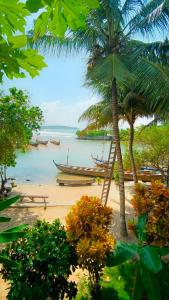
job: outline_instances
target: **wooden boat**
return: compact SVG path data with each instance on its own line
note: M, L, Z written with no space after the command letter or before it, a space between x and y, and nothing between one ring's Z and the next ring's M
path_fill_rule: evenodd
M79 186L84 185L90 185L94 183L95 182L95 178L91 177L76 175L68 174L64 174L60 173L62 174L58 174L56 182L61 186L65 185L74 186L81 185Z
M138 176L138 180L140 180L144 182L150 182L154 180L162 180L162 175L158 173L159 174L151 173L138 173L137 176ZM131 172L125 172L124 175L124 180L129 181L133 181L133 173Z
M53 161L56 167L60 170L65 173L77 175L93 176L96 177L104 177L108 175L108 171L106 169L96 168L87 167L73 166L61 164L57 164L53 159Z
M59 141L55 140L50 140L51 143L55 145L60 145L60 139Z
M39 140L37 141L39 144L46 145L48 144L48 141L46 140Z
M100 167L101 168L107 168L108 166L108 161L99 159L94 157L91 155L94 162L96 166Z
M36 147L40 144L36 141L30 141L29 144L31 146Z

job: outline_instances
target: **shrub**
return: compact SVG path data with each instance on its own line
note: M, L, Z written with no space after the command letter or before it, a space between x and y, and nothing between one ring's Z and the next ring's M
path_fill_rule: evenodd
M80 267L88 270L89 274L89 278L92 292L95 297L99 292L99 282L101 273L105 263L106 256L112 248L114 244L114 240L110 234L108 228L111 222L112 214L112 209L108 207L102 206L100 199L94 197L82 196L79 202L73 207L71 211L68 215L66 219L67 232L68 238L72 245L76 247L78 258L78 262Z
M49 297L52 299L64 299L65 295L68 299L72 299L77 293L75 282L68 282L68 277L71 273L70 268L75 269L76 263L76 257L72 246L67 242L66 233L63 226L60 223L58 219L51 224L45 221L38 221L31 229L27 229L25 238L14 242L1 252L2 254L14 262L17 261L18 265L17 271L11 267L10 263L4 263L1 272L5 280L9 280L11 284L7 299L38 299L45 300Z
M164 246L169 246L169 188L164 187L163 183L156 181L151 183L151 187L146 187L142 185L136 185L136 192L134 197L132 198L131 202L134 208L136 216L144 216L146 221L146 228L147 242L152 244Z

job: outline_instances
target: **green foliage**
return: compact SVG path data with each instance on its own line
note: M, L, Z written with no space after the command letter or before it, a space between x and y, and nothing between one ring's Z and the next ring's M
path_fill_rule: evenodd
M102 181L102 179L100 177L96 177L95 180L98 185L100 185Z
M73 249L67 241L65 229L60 223L58 219L51 224L45 221L38 221L31 229L27 229L25 238L19 240L7 246L2 252L3 257L9 259L13 262L18 262L17 272L9 263L4 262L1 272L2 275L5 280L9 280L11 284L7 299L40 299L45 300L49 297L52 299L62 299L66 297L71 300L76 294L76 286L74 282L68 280L69 275L71 274L71 270L74 270L76 266L76 256Z
M129 139L129 129L120 129L119 132L120 136L120 140L123 141L128 141Z
M164 124L166 125L154 126L149 127L142 131L140 135L140 143L142 144L143 150L141 154L144 159L145 163L154 167L158 168L161 172L164 179L166 181L166 177L162 170L165 170L167 174L168 172L169 174L169 150L168 152L169 146L169 134L168 136L169 128L169 123Z
M168 205L169 189L164 187L164 185L158 182L153 182L150 189L137 183L136 190L136 195L132 198L132 203L138 216L138 221L130 224L137 238L137 243L126 243L121 241L117 241L115 251L109 255L107 261L108 271L110 266L112 274L115 266L115 272L118 270L120 278L122 277L123 286L121 291L126 291L129 296L125 299L138 300L156 300L169 299L169 290L168 286L169 270L169 265L168 228ZM113 289L117 291L117 285L114 276L110 280ZM119 297L118 299L123 299Z
M115 253L110 256L106 264L110 267L115 266L119 266L120 274L126 282L125 290L129 293L129 299L137 300L146 299L151 300L168 299L169 295L169 291L167 285L165 281L165 276L169 277L169 267L168 263L164 263L163 256L169 253L169 248L165 249L165 254L162 254L162 250L161 247L153 246L146 246L140 243L136 244L132 243L128 244L123 242L117 242L116 247ZM127 286L130 281L130 289L128 290ZM130 270L127 269L130 264ZM114 287L115 290L115 284Z
M21 78L26 76L25 71L32 77L37 76L42 68L46 66L43 60L43 57L38 54L36 50L30 49L26 49L27 42L27 38L25 32L26 21L26 17L30 15L29 11L25 8L25 4L19 0L9 0L11 1L0 0L0 21L1 25L0 36L0 82L5 74L10 79L15 78L21 77Z
M136 169L138 170L143 166L145 165L145 158L142 154L142 152L136 149L134 149L133 152L134 157L135 161ZM130 158L128 150L127 152L126 150L123 156L123 160L124 170L128 171L132 171L131 161Z
M63 38L67 29L74 30L78 28L85 28L86 22L85 24L86 18L91 9L95 9L100 5L98 0L87 1L83 0L75 1L77 0L63 0L59 1L51 0L52 1L46 0L43 1L41 0L36 1L32 0L27 0L26 5L27 9L33 13L39 11L39 9L43 9L43 10L38 17L35 24L35 30L34 32L35 38L42 36L47 33L50 33L51 35Z
M76 133L77 136L80 137L103 137L103 138L107 136L107 134L111 133L110 132L110 130L80 130L82 131L78 130Z
M24 92L15 88L11 88L9 91L9 95L5 95L1 94L0 99L0 150L1 154L0 158L1 176L2 176L1 180L2 182L6 180L6 167L15 166L16 152L17 149L21 149L24 150L30 139L32 137L33 131L39 129L41 123L43 119L42 115L42 111L38 107L32 106L30 104L29 96Z
M17 226L4 231L0 231L0 243L3 243L10 242L16 239L24 236L25 234L23 230L24 229L25 229L27 225L19 225L21 226ZM7 208L12 204L18 201L20 198L19 196L15 196L15 197L6 198L6 199L0 201L0 211L4 211ZM0 219L0 223L7 222L8 222L12 219L8 217L1 216ZM2 262L2 258L3 259L0 255L0 262Z

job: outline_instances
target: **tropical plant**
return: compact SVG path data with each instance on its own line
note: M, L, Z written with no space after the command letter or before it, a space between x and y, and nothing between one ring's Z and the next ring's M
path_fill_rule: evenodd
M21 225L19 226L18 226L4 230L5 231L0 231L0 243L5 243L10 242L16 239L24 236L25 234L23 230L24 229L28 226L26 225ZM7 198L0 201L0 210L1 212L8 208L11 204L15 203L21 198L18 196L14 196ZM0 219L0 223L8 222L12 219L9 217L1 216ZM0 257L0 261L2 261L2 257Z
M109 227L111 222L112 214L112 209L101 204L101 200L95 197L82 196L81 198L66 217L66 224L68 240L76 249L78 257L78 262L79 266L83 269L87 269L89 273L89 278L91 291L93 296L98 299L100 291L100 287L99 282L102 271L105 264L105 260L107 255L114 245L114 240L109 232Z
M164 185L160 182L156 181L151 183L151 187L147 188L147 187L140 184L137 184L135 188L135 194L132 199L131 202L134 208L135 214L146 223L144 230L145 230L145 241L149 244L161 246L165 246L169 247L169 188L164 187ZM137 226L135 226L135 230L137 230Z
M116 299L121 299L130 300L128 299L136 300L134 299L141 300L145 299L148 300L158 300L162 299L167 300L169 296L169 291L167 281L169 274L169 264L163 259L169 252L169 248L164 248L140 244L140 242L136 243L126 243L118 241L116 245L115 253L110 256L107 262L107 266L111 267L112 273L113 274L114 267L118 269L119 275L123 290L123 297ZM114 290L116 290L116 282L114 282ZM124 291L128 294L124 298Z
M140 170L141 166L144 166L145 162L145 158L144 155L143 155L141 150L138 150L138 146L136 150L134 147L133 153L135 162L136 169L139 170ZM125 151L125 153L123 155L124 170L127 171L132 171L132 167L130 158L129 151Z
M89 52L88 71L87 77L89 84L93 86L100 85L111 87L111 91L113 111L113 122L114 138L116 145L119 173L120 209L120 214L121 234L126 236L125 206L124 176L118 126L118 100L119 86L125 86L126 82L132 81L134 77L139 83L139 87L141 91L147 92L151 91L152 99L156 99L160 89L163 93L159 108L166 106L166 97L169 87L168 70L164 65L168 63L168 58L167 54L168 48L168 41L163 44L157 42L151 43L146 43L135 40L135 34L150 35L158 28L161 32L167 28L169 15L169 6L168 1L164 3L161 1L145 2L125 0L123 4L120 1L114 2L106 0L99 0L100 7L91 11L88 15L85 29L81 28L77 30L71 30L64 40L57 39L48 35L38 41L36 45L45 49L49 48L62 50L66 48L68 53L75 50L85 49ZM159 59L163 57L162 63ZM155 100L152 105L156 104Z
M2 276L5 280L9 280L11 284L8 293L7 299L40 299L45 300L49 297L52 299L64 299L64 297L71 299L75 296L77 291L75 282L68 281L68 277L75 268L76 266L76 256L74 250L67 240L65 231L59 220L56 220L51 224L45 221L39 221L31 228L27 229L25 237L9 244L6 248L1 251L1 255L7 259L18 263L17 271L8 263L4 262L1 271Z
M138 184L136 186L136 193L132 200L133 206L139 220L134 220L129 222L130 229L132 229L136 236L138 241L135 243L126 243L119 241L116 243L116 247L114 253L111 253L107 261L107 266L111 267L115 266L115 270L118 267L119 276L123 278L123 289L129 296L123 299L144 300L142 299L151 300L158 300L163 299L167 300L169 297L169 291L167 281L169 277L169 262L168 258L169 250L169 238L168 234L169 230L168 221L168 211L169 207L168 203L169 193L169 189L165 188L160 182L153 182L151 188ZM112 269L112 275L113 273L113 267Z
M139 137L139 141L144 149L141 152L141 156L142 156L146 164L156 168L160 170L163 180L168 186L169 182L169 150L168 152L169 146L169 138L168 134L169 130L169 123L159 126L153 126L145 128L142 132Z
M25 32L26 22L26 17L30 15L29 11L27 10L23 1L17 0L9 0L11 1L0 0L0 21L1 25L0 38L0 83L5 75L11 79L15 77L19 77L22 78L26 76L25 71L32 77L37 76L42 68L46 66L43 60L43 57L38 54L35 50L30 48L26 49L27 39Z
M25 150L25 148L29 142L30 138L31 138L34 131L40 128L40 125L43 119L42 115L42 111L37 107L30 105L29 95L24 92L15 88L11 88L9 91L9 95L5 95L1 94L0 99L0 150L1 154L0 159L0 169L1 183L0 194L2 194L4 190L5 183L7 182L6 171L7 167L11 166L15 166L16 162L16 150L19 149Z

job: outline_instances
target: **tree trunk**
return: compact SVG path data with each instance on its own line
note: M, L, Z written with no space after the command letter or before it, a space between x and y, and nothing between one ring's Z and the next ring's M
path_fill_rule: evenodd
M120 232L121 236L127 236L127 232L125 216L125 197L124 178L124 173L122 157L121 149L120 144L119 130L118 123L118 109L117 94L117 90L116 79L114 78L112 82L112 97L113 125L113 135L116 148L117 159L118 165L119 179L119 183L120 203Z
M137 173L136 168L134 156L133 152L133 148L134 134L134 127L133 122L130 122L129 125L130 125L129 140L129 149L128 147L130 159L133 175L133 179L135 184L138 183Z

